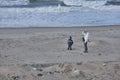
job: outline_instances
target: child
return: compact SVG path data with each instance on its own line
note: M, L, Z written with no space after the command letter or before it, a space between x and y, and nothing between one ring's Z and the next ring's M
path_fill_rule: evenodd
M72 50L73 41L71 35L70 38L68 40L68 50Z

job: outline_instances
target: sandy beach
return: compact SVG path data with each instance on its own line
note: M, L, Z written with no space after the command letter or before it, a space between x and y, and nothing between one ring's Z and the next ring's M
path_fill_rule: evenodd
M84 27L58 28L5 28L1 28L0 31L0 80L120 80L120 41L120 26L106 26L101 27ZM88 44L89 49L88 53L84 53L84 48L82 40L82 34L81 34L83 30L85 30L89 31L90 35L90 40ZM73 50L69 51L67 49L67 41L70 35L71 36L72 36L74 42L73 46Z

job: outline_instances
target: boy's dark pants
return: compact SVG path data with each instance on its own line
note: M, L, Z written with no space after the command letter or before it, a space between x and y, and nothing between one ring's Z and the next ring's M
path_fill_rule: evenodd
M68 44L68 50L72 50L72 44Z
M84 44L85 51L83 52L88 52L88 48L87 43L86 41Z

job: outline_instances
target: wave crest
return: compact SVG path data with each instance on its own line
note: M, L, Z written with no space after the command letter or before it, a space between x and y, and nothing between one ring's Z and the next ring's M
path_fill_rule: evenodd
M111 0L107 1L105 5L120 5L120 0L116 0L112 1L114 0Z

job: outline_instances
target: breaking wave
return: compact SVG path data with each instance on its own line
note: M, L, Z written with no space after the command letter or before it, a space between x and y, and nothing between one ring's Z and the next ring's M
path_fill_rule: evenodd
M105 5L120 5L120 0L110 0L108 1L107 1Z
M40 6L38 7L45 6L59 6L57 5L64 6L76 6L91 7L101 6L108 5L120 5L120 0L0 0L0 7L36 7Z
M0 1L0 6L3 7L36 7L41 6L39 7L44 6L56 6L61 5L62 6L66 6L66 5L63 1L59 0L3 0L5 1L1 0Z
M75 0L77 1L73 0L0 0L0 6L18 6L23 5L21 6L26 5L32 5L36 6L34 5L39 6L48 6L52 5L50 6L54 5L52 6L57 5L65 6L68 5L84 5L88 4L88 2L93 5L93 4L96 5L97 4L98 5L102 3L99 2L98 4L98 1L105 1L103 0Z

